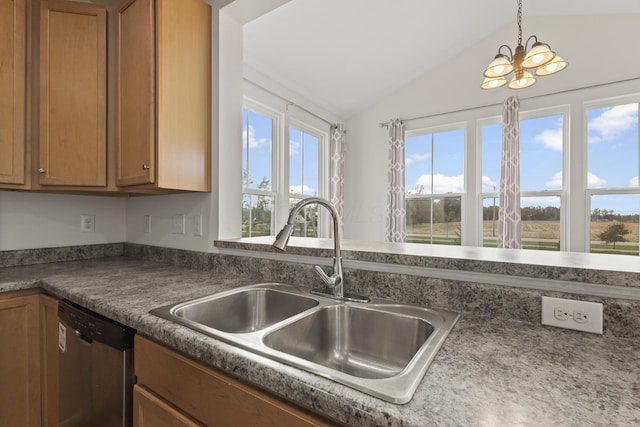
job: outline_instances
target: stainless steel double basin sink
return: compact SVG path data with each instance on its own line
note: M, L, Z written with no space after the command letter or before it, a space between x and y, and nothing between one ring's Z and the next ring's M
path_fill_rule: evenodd
M274 282L247 286L152 310L151 314L170 320L249 351L308 371L393 403L402 404L410 400L428 368L459 316L456 312L396 303L384 300L373 300L365 303L344 301L312 293L304 288Z

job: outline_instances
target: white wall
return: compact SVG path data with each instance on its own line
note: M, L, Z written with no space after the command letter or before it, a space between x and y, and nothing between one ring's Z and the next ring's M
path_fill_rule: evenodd
M38 194L22 192L11 192L1 191L0 196L0 250L11 250L122 242L126 239L125 223L126 219L126 200L122 198L89 196L72 195ZM81 215L95 215L95 232L80 232Z
M126 201L126 242L199 251L208 251L210 245L211 227L208 219L215 216L211 211L211 193L188 193L170 195L134 197ZM174 234L172 228L172 220L174 215L185 215L185 234ZM202 236L195 235L195 228L194 221L198 215L202 217ZM147 233L145 227L145 215L151 215L151 232Z
M419 78L392 95L349 119L346 124L348 149L345 160L345 239L384 240L385 236L387 196L387 131L378 124L398 116L404 119L438 114L469 108L495 104L487 110L489 115L499 115L504 98L515 94L522 99L561 91L626 79L640 77L640 55L630 53L630 42L640 39L640 15L618 15L614 16L599 16L532 18L523 22L523 38L535 33L540 40L547 43L570 64L561 74L540 78L537 84L518 93L505 87L491 91L481 91L482 73L501 45L507 43L513 48L517 39L516 27L510 25L478 43L457 57ZM473 113L455 114L455 121L476 119ZM546 105L544 97L533 101L538 107ZM598 60L596 56L607 52L607 61ZM630 86L640 93L640 84L636 82ZM526 108L526 101L522 101L521 108ZM468 135L471 144L475 135ZM417 125L410 122L406 127ZM453 32L446 37L455 36Z

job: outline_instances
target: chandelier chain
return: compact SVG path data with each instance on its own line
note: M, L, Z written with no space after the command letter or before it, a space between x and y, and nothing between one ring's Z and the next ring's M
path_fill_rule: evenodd
M522 0L518 0L517 22L518 30L518 45L522 45L522 23L521 25L522 17Z

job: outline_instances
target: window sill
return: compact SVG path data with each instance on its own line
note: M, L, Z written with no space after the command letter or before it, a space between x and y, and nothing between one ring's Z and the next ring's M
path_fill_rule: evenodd
M487 248L456 246L427 245L411 243L394 243L344 240L341 246L343 260L348 261L356 261L400 266L472 272L481 273L578 282L640 288L640 265L635 257L615 255ZM292 237L287 248L286 254L313 257L333 257L333 243L332 239L298 238ZM223 252L227 250L251 251L258 256L262 253L282 253L271 247L273 236L215 241L215 246Z

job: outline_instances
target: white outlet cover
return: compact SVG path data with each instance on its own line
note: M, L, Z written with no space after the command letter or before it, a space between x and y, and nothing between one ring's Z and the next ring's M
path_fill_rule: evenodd
M193 232L194 236L201 236L203 235L202 226L202 215L195 215L193 218Z
M151 215L147 214L148 215L144 215L144 233L151 233Z
M81 215L81 224L80 228L81 232L95 232L95 215Z
M581 331L599 334L603 334L603 304L583 301L557 298L542 296L542 324L545 325ZM564 320L560 319L555 314L555 309L559 309L564 313L568 314ZM575 321L574 316L580 320Z
M185 215L183 214L176 214L172 216L172 233L175 234L185 234Z

